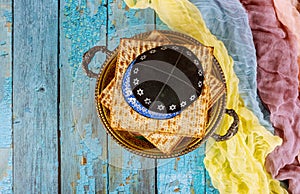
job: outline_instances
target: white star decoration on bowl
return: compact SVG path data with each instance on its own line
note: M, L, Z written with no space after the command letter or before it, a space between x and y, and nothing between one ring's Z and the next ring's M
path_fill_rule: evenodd
M176 105L172 104L170 107L169 105L169 109L172 111L176 109Z
M151 50L150 53L152 54L156 53L156 50Z
M139 71L138 67L137 69L136 67L133 71L134 74L137 74Z
M203 73L200 69L198 72L199 77L200 76L204 75L203 74Z
M137 90L137 94L140 96L141 96L145 93L144 92L141 88Z
M144 100L145 104L146 104L150 105L151 103L151 99L147 98Z
M168 48L166 46L162 46L161 49L162 50L166 50Z
M161 104L159 105L158 105L157 109L161 111L165 109L165 106Z
M202 88L200 87L202 87L202 82L200 80L198 83L198 87Z
M191 101L195 100L196 96L194 95L193 94L190 98L190 102Z
M140 58L140 60L145 60L146 59L146 55L142 55Z
M129 90L124 91L126 92L126 96L128 96L132 95L132 91L128 89Z
M138 85L139 83L139 79L135 78L133 81L134 86L135 85Z
M129 102L134 104L135 102L136 104L136 99L131 97L131 98L128 99Z
M172 49L177 50L180 48L177 46L173 46Z
M186 105L186 101L182 101L180 104L181 107L185 107Z

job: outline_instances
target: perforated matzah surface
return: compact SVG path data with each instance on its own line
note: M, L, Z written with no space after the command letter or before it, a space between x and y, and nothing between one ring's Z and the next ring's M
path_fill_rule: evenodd
M131 109L131 108L127 103L122 96L122 78L129 64L140 54L150 49L163 45L161 42L136 40L132 39L121 39L117 61L115 75L115 85L112 97L111 120L111 127L121 130L136 132L152 132L167 133L190 137L202 138L205 128L207 116L208 104L207 100L209 95L207 91L208 87L206 81L204 81L204 88L200 97L191 105L185 110L174 118L166 120L157 120L144 117ZM191 45L183 45L195 53L203 66L207 67L211 66L213 57L212 54L212 49L207 47L202 47ZM211 54L206 55L207 51Z

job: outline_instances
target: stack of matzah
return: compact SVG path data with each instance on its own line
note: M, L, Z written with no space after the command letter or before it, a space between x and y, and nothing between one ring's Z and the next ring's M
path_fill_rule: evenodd
M105 107L110 109L111 122L110 125L115 130L120 130L136 132L142 135L155 146L163 152L169 155L175 147L180 143L183 137L191 137L202 138L205 133L206 124L208 119L207 114L208 110L222 93L225 92L225 86L211 74L212 60L213 62L212 48L202 46L188 45L183 45L192 51L199 59L205 72L204 88L198 99L191 105L189 107L173 118L164 120L160 120L147 118L134 111L127 103L123 97L121 88L123 76L129 64L140 54L152 48L171 43L164 35L154 30L146 40L126 39L122 39L120 44L116 67L115 77L107 87L103 90L98 99ZM210 88L214 88L212 93Z

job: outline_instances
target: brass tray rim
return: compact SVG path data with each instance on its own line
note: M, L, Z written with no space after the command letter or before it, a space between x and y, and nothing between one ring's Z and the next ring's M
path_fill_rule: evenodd
M187 145L187 148L179 152L168 155L160 151L157 152L160 154L149 153L144 150L133 149L134 146L130 147L128 140L127 142L120 138L119 135L114 132L115 130L112 129L104 113L104 108L102 104L98 101L98 95L102 92L101 87L103 83L103 76L111 64L111 63L117 55L119 50L119 46L113 50L110 54L107 54L107 57L102 66L97 77L95 89L95 102L97 110L98 118L99 116L101 122L105 128L107 133L121 146L127 150L133 153L144 157L156 159L165 159L177 157L188 153L196 149L205 143L214 133L217 129L220 123L224 116L226 108L227 100L227 94L226 81L223 70L220 65L216 59L214 59L217 65L217 68L220 74L221 80L225 85L225 92L220 98L217 102L222 100L223 107L222 105L220 113L215 119L216 121L210 129L207 129L203 138L198 140L193 141L192 143ZM182 37L187 39L197 45L203 45L193 38L184 34L177 32L166 30L156 30L164 34L169 34ZM136 39L143 38L143 36L149 35L152 31L134 35L136 36L130 37Z

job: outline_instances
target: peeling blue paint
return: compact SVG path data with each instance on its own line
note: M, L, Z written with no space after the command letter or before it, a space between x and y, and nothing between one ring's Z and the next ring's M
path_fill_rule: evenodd
M153 30L154 28L154 23L148 23L146 22L150 19L142 16L140 15L144 13L139 10L132 9L126 10L126 4L124 1L120 2L120 5L116 5L118 4L113 0L108 0L108 7L109 5L108 13L109 17L108 26L108 38L109 42L108 45L110 49L114 49L119 43L120 38L126 37L130 37L148 30ZM114 26L116 22L118 26Z
M13 193L12 188L12 85L11 68L12 64L11 59L11 34L10 29L6 30L0 31L0 35L1 39L0 44L1 48L0 53L1 60L0 64L1 68L0 79L0 166L0 193L8 194ZM7 6L6 8L0 9L1 19L0 17L1 26L6 26L6 24L12 22L12 16L11 7ZM4 20L1 18L4 17Z
M82 72L78 75L78 69L81 63L83 54L89 49L94 46L100 41L106 40L107 10L106 1L100 2L99 6L93 6L97 3L93 1L66 0L64 4L64 21L62 25L65 37L71 41L71 51L68 57L68 63L72 68L73 89L72 102L75 107L79 109L82 108L84 99L78 97L86 96L89 89L88 87L83 88L82 85L89 86L89 79L85 76L83 77ZM102 154L102 148L99 139L92 137L92 128L91 123L83 126L83 130L79 132L82 139L80 143L81 149L77 151L77 157L83 161L85 161L79 165L79 178L76 183L76 193L96 193L96 182L93 168L95 161L97 161ZM75 131L75 123L69 130L71 133ZM107 165L104 161L102 165Z
M5 163L4 170L4 175L1 176L1 171L0 174L0 193L8 194L13 193L12 188L12 132L11 124L12 120L12 105L11 107L12 101L12 78L10 74L9 77L4 78L4 82L1 82L0 93L0 131L1 129L0 138L0 160ZM3 152L9 153L7 154L3 154ZM8 69L8 72L10 72L10 69ZM1 158L4 157L6 158Z
M203 144L202 146L192 152L182 156L170 162L165 165L158 167L158 184L157 182L158 189L158 193L175 193L175 191L181 193L205 193L205 168L203 162L205 147Z
M65 22L63 22L63 30L65 34L65 37L71 40L71 52L68 59L69 64L73 67L72 74L75 78L76 72L81 63L83 54L90 48L96 45L101 38L105 38L106 34L101 33L106 27L107 16L106 13L107 8L104 0L97 9L96 14L93 13L87 5L87 1L70 0L66 0L64 10Z
M0 193L7 194L11 194L13 193L12 186L12 150L10 149L1 149L0 152L0 159L6 163L7 163L6 171L4 173L6 174L2 175L0 170ZM3 151L8 152L8 154L7 158L1 158L2 153ZM0 169L1 171L1 167Z
M80 165L80 178L77 180L76 193L96 193L95 189L96 187L96 183L95 176L93 170L93 166L95 161L99 159L99 158L102 154L102 148L98 139L99 138L93 138L92 135L92 125L87 123L84 127L86 133L80 143L82 148L81 149L77 151L77 156L83 159L84 157L84 163ZM106 165L105 161L104 163L103 161L102 165Z
M10 11L5 10L3 15L6 19L6 22L12 23L12 12Z
M0 51L0 56L3 57L7 56L9 54L5 51Z
M108 45L113 48L117 46L120 37L128 37L147 30L144 25L148 19L144 17L135 17L142 13L135 10L125 11L126 5L122 0L119 8L116 1L108 0L107 6L103 0L101 4L97 9L90 9L88 4L94 4L91 1L65 0L64 14L65 18L62 26L64 34L71 42L71 52L68 58L68 62L72 68L72 76L75 80L73 84L72 103L76 108L75 112L84 108L84 102L91 100L87 98L86 92L90 92L90 80L82 76L82 72L77 71L82 59L82 55L91 47L97 45L98 42L106 39L106 29L108 36ZM76 193L93 193L97 192L95 188L95 178L96 176L93 171L96 162L98 162L103 152L99 139L93 137L92 134L93 129L91 124L84 125L82 129L78 129L78 126L82 126L82 123L76 123L77 130L83 130L79 132L81 136L81 149L77 150L77 157L83 161L79 168L79 177L76 183ZM133 168L120 171L120 175L124 184L120 184L114 191L108 191L111 193L131 193L132 184L142 184L142 180L136 178L138 175L138 169L142 169L142 164L138 157L128 154L124 154L124 163L122 167L127 168ZM109 172L101 174L103 178L108 178ZM108 164L108 161L103 160L102 164L105 168ZM149 30L153 30L153 23ZM69 129L71 133L75 127ZM132 29L128 30L129 26ZM133 177L130 179L127 177Z
M3 87L4 88L0 88L0 94L1 92L0 101L0 131L1 129L0 138L0 148L11 148L12 142L11 122L12 116L11 104L12 102L12 79L13 78L9 77L5 79Z
M137 155L131 154L122 154L122 159L123 163L122 166L116 166L124 169L121 171L119 176L122 178L117 178L119 182L117 186L112 189L114 190L109 190L109 193L116 194L123 193L127 194L132 193L132 188L135 187L139 188L138 184L142 184L143 180L139 175L139 170L143 169L142 164L142 163ZM136 179L137 176L139 176L139 179ZM109 168L109 172L110 174L110 170Z

